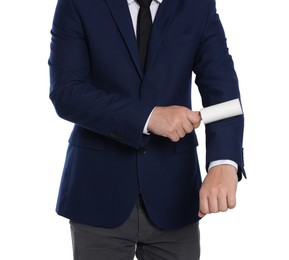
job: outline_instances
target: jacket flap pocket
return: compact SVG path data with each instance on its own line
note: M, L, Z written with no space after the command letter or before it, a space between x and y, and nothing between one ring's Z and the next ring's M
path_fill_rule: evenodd
M198 141L195 132L190 133L192 134L188 134L183 138L179 140L179 141L175 143L175 151L176 153L188 150L193 149L198 146Z
M86 129L79 126L75 126L73 130L69 139L69 143L76 146L84 148L96 150L100 150L104 149L104 137L91 131Z

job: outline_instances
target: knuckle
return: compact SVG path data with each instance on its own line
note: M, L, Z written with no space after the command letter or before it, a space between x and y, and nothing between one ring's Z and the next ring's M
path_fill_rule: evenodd
M219 192L219 190L215 187L213 187L207 192L211 195L209 196L217 197L217 195Z
M167 135L171 137L172 136L173 136L174 131L175 133L174 127L173 129L172 127L167 130Z

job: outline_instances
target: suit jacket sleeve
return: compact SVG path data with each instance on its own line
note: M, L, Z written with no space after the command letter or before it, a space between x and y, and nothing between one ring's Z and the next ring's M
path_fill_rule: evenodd
M51 34L52 34L50 58L49 57L50 73L50 97L59 116L65 119L99 134L106 136L135 148L139 147L142 137L143 128L153 106L142 103L138 99L133 99L117 93L109 93L105 91L106 86L96 86L91 83L89 79L90 69L89 55L85 33L81 19L71 0L59 0L55 12Z
M198 50L194 66L194 71L196 75L196 81L202 98L203 106L205 107L240 97L237 76L234 69L234 65L231 57L228 51L225 34L215 7L215 1L212 0L209 10L206 25L203 31L202 38ZM206 165L207 169L211 161L225 159L229 159L238 163L238 173L239 181L242 177L242 173L246 176L244 171L242 142L243 138L244 120L243 115L207 124L206 127Z

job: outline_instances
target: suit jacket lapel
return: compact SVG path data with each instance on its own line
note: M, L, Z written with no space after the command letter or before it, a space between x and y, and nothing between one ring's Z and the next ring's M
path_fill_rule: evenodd
M141 78L143 77L143 69L141 63L137 45L137 43L133 27L131 20L131 18L126 0L106 0L109 7L114 20L125 42L130 53L132 59Z
M160 5L158 10L152 27L152 31L151 33L149 46L147 60L146 70L147 72L150 68L152 64L156 54L161 45L163 39L168 29L173 18L174 12L175 14L177 0L164 0Z

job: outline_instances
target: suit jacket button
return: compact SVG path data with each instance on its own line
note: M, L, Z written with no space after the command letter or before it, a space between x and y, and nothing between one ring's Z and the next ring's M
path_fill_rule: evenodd
M148 151L144 148L140 148L139 151L140 154L144 154Z

